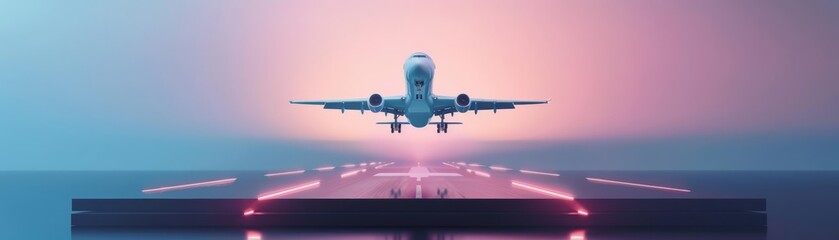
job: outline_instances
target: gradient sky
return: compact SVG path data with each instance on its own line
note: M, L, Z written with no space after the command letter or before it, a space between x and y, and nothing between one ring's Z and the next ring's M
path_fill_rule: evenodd
M248 1L1 1L0 11L0 169L268 169L312 166L349 161L385 160L412 161L460 160L561 169L839 169L839 4L833 1ZM317 107L288 105L290 99L359 98L375 93L393 95L404 94L403 61L416 50L430 54L437 64L434 93L445 95L465 93L478 98L553 99L549 105L522 107L516 110L457 115L449 120L466 122L438 136L433 128L405 129L401 135L391 135L386 127L372 123L391 119L382 115L321 110Z

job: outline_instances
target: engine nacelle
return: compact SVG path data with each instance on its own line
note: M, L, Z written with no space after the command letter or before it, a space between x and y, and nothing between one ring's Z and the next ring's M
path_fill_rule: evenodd
M368 98L367 102L368 108L369 106L370 111L376 113L384 109L383 98L380 94L375 93L377 94L373 94Z
M471 105L471 100L469 96L467 94L461 93L455 99L455 108L458 112L463 113L467 112L469 109Z

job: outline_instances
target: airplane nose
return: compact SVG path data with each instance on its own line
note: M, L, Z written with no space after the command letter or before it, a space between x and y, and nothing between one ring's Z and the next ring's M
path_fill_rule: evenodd
M431 74L433 70L429 65L423 62L409 62L406 66L405 70L409 76L412 76L416 78L423 78L427 79L431 78Z

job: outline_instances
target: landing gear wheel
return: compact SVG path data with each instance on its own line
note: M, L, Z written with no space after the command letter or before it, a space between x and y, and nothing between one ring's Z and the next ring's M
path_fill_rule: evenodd
M441 127L438 123L437 128L437 133L440 133L441 131Z
M401 133L401 124L399 124L398 126L397 124L397 129L398 133Z

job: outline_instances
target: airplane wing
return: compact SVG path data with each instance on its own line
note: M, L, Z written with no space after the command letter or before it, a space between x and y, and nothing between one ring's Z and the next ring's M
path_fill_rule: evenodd
M543 104L547 104L551 100L510 100L484 99L475 98L470 101L468 108L467 106L468 111L474 111L476 115L479 110L492 110L495 112L500 109L515 109L515 106L522 105ZM434 114L437 115L458 112L455 101L456 97L446 96L436 96L434 103Z
M292 104L315 105L322 105L324 109L336 109L341 110L342 114L346 110L359 110L363 114L365 110L369 111L370 109L367 102L368 98L359 98L355 99L344 99L322 100L311 100L299 101L293 100L289 102ZM381 112L396 114L404 114L405 105L404 96L392 96L390 97L383 97L383 103L384 105Z

